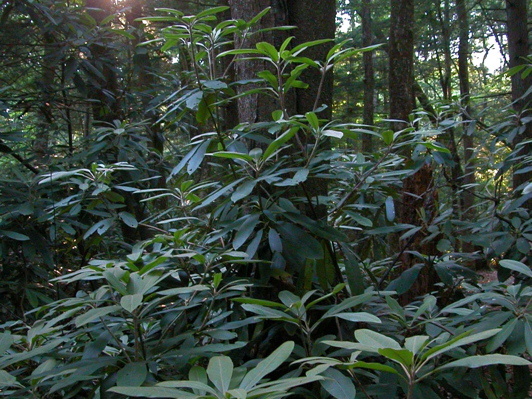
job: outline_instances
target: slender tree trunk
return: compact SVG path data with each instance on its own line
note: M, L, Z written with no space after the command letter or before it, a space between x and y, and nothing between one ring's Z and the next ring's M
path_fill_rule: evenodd
M414 36L414 0L391 0L390 32L389 49L389 72L390 118L407 122L414 105L413 82ZM403 122L395 122L392 127L395 132L408 126Z
M526 63L525 59L531 52L527 26L528 16L528 0L507 0L506 4L509 63L510 68ZM530 141L528 144L522 145L518 151L518 157L520 162L532 153L532 121L524 119L531 116L530 108L532 103L532 74L529 74L527 78L523 79L520 73L512 75L512 94L513 106L518 118L517 124L524 126L518 135L516 135L513 145L517 148L519 144L525 141ZM513 188L517 189L532 180L532 172L514 174L513 179ZM532 200L528 200L528 208L531 209L532 205Z
M365 52L363 55L364 77L364 96L363 123L366 125L373 125L374 123L375 81L373 59L373 52ZM372 0L362 0L361 12L362 28L362 43L363 47L367 47L373 45L372 22L371 10L372 6ZM362 152L373 152L372 135L366 134L362 136Z
M474 149L473 134L474 125L466 121L471 119L472 112L470 104L469 56L469 22L465 0L456 0L456 10L459 27L458 70L458 75L460 87L460 100L462 112L463 126L463 157L464 173L461 181L463 186L469 186L461 191L461 216L462 220L473 220L475 214L473 206L474 200L475 168L473 162ZM462 251L467 252L473 252L476 248L471 243L463 242Z

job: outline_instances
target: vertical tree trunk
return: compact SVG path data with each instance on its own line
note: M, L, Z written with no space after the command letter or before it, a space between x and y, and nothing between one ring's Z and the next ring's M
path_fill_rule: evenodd
M469 65L469 24L465 0L456 0L456 10L459 27L458 70L458 75L460 88L462 115L464 121L463 128L463 157L464 173L462 179L462 185L467 185L471 187L461 191L461 216L463 220L472 220L474 216L474 198L475 169L472 162L474 151L473 132L470 131L470 123L464 122L471 118L470 94ZM462 249L465 253L474 251L474 246L469 243L464 243Z
M389 82L390 102L390 119L407 120L414 107L414 86L413 71L414 49L414 0L391 0L390 39L389 48L390 78ZM425 164L412 176L406 179L403 184L402 204L399 208L400 222L420 226L426 221L420 219L420 211L423 209L430 220L435 210L435 192L433 188L432 168L430 164ZM401 257L401 272L409 269L420 261L405 251L413 250L429 256L434 254L436 249L434 242L422 242L426 232L422 229L408 243L402 243L404 251ZM402 295L401 300L405 304L420 295L430 292L437 278L435 271L428 260L426 265L421 271L416 281L409 291ZM402 122L394 122L392 126L394 130L400 130L408 126Z
M336 27L335 21L336 15L336 0L322 0L317 2L312 0L287 1L288 6L289 24L298 27L294 32L294 45L321 39L334 39ZM309 89L297 90L296 95L296 110L297 114L303 114L323 105L327 106L319 115L329 121L332 117L333 76L331 70L325 75L325 79L321 82L321 73L315 69L307 69L302 76L302 80L310 84ZM307 206L306 213L316 219L325 219L327 215L327 208L318 201L319 196L326 196L328 192L327 180L314 178L307 181L302 185L306 196L314 203ZM308 48L303 55L314 60L324 60L334 42ZM326 146L330 148L327 141Z
M293 32L295 37L294 45L321 39L335 39L336 0L299 0L297 1L288 1L288 23L298 27ZM318 70L312 69L307 69L302 76L303 80L310 84L310 88L297 91L296 112L300 114L314 110L315 102L318 107L323 105L328 107L319 115L326 119L331 119L332 115L333 76L331 71L326 75L323 85L319 86L321 76ZM311 47L304 52L304 56L317 60L323 60L332 46L333 42Z
M254 1L242 0L229 0L228 3L231 8L231 17L234 19L242 19L248 21L264 9L271 7L271 11L265 16L262 19L256 30L271 27L288 25L288 18L286 6L284 0L258 0ZM271 113L278 108L277 101L269 96L260 96L257 94L253 94L238 99L238 114L240 122L245 122L252 123L271 119ZM235 48L254 48L256 43L266 41L278 48L281 43L288 35L281 31L269 31L253 35L246 43L242 43L240 38L235 38ZM257 72L268 68L266 63L258 60L241 60L235 64L235 76L237 80L242 80L255 79ZM239 92L249 89L249 86L244 88L239 88ZM295 104L287 104L293 109Z
M528 19L528 0L506 0L507 28L509 63L510 68L526 63L524 58L530 54L530 46L527 23ZM529 90L532 85L532 74L529 74L527 78L523 79L520 73L513 75L511 80L512 84L512 97L514 110L518 116L518 125L524 125L522 131L516 135L513 145L516 146L523 142L532 140L532 121L524 119L531 116L530 108L532 103L532 92ZM513 179L513 184L515 190L532 179L532 172L514 174ZM523 157L529 156L532 152L532 141L520 147L518 154L522 161ZM530 209L532 205L532 200L528 200L528 208Z
M89 97L94 100L93 107L93 120L110 123L116 119L121 119L121 110L119 102L118 87L118 78L112 60L114 58L109 48L100 44L93 44L90 46L91 56L88 61L92 63L94 67L100 70L102 77L94 75L93 78L98 84L91 84L89 90ZM89 14L98 24L106 17L112 13L111 9L112 3L108 0L86 0L86 7Z
M413 30L414 28L414 0L391 0L390 30L389 49L389 72L390 118L403 121L408 121L408 118L413 109L413 82L414 36ZM401 122L394 122L392 128L396 131L406 128L406 124Z
M374 105L375 83L373 59L373 52L365 52L363 55L364 77L364 93L363 116L363 123L366 125L374 125ZM372 20L371 12L372 4L372 0L362 0L361 10L362 34L362 43L363 47L367 47L373 45ZM362 135L362 152L372 152L372 136L368 134Z

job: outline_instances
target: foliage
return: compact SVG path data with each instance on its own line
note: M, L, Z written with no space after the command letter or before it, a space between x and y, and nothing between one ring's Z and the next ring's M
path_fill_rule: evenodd
M95 10L64 2L41 1L16 8L16 17L27 20L35 6L46 18L35 30L53 31L55 43L65 36L60 54L45 54L33 76L44 77L47 67L60 66L61 73L53 78L66 105L75 101L66 91L77 90L80 105L90 118L102 119L91 124L71 115L52 125L67 135L47 138L49 167L35 147L39 135L18 133L18 127L52 127L40 110L29 118L15 100L1 99L2 133L0 151L12 157L0 183L1 290L7 299L0 332L0 395L16 398L90 397L97 398L144 397L275 398L295 394L310 398L409 397L445 398L448 393L467 398L506 396L525 399L529 389L532 340L530 249L530 183L509 191L511 176L530 171L530 157L517 155L523 143L513 146L522 129L511 113L465 123L460 108L449 103L433 104L434 115L417 110L401 131L389 131L386 119L374 127L323 118L321 85L331 70L342 71L353 57L378 47L355 49L346 40L333 45L323 60L307 58L308 49L329 43L325 39L294 45L290 36L275 46L263 40L246 49L246 40L269 29L257 29L269 9L248 20L220 20L227 7L217 7L190 14L166 7L145 18L127 9L97 21ZM488 136L480 149L490 156L475 167L485 173L472 185L451 181L448 174L456 164L451 134L470 135L478 126ZM402 191L403 182L428 165L436 166L434 206L417 209L419 224L403 223L400 209L409 205ZM229 126L228 110L236 99L269 97L275 109L268 119ZM425 273L434 271L441 281L410 303L403 304L403 297ZM497 264L499 281L480 285L470 265L474 259ZM313 107L298 115L289 102L312 84L318 87ZM231 68L245 60L264 66L252 80L235 81ZM464 191L479 198L470 214L456 209L457 197ZM371 155L353 150L364 134L378 139ZM436 256L409 245L415 241L435 244ZM416 260L410 269L400 270L406 254ZM306 71L317 70L321 81L306 81ZM52 116L63 111L56 97ZM37 168L18 154L34 156ZM314 186L323 183L328 189L316 194ZM155 54L164 66L152 67ZM35 103L47 100L44 88ZM117 59L125 61L123 69L113 66ZM64 17L65 27L55 21Z

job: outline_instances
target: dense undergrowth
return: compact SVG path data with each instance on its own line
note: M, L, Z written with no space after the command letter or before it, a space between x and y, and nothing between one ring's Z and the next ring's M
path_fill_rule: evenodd
M163 50L174 51L175 45L190 64L179 89L156 104L169 124L199 127L179 159L165 159L166 186L154 185L158 178L149 144L142 134L145 125L118 121L95 128L78 154L32 179L22 174L1 182L2 287L4 302L0 340L0 395L12 398L276 398L291 395L303 398L527 398L530 387L532 273L528 265L532 235L529 201L532 194L531 185L508 190L509 175L530 169L529 158L515 158L518 149L508 146L520 129L500 110L501 123L485 128L491 159L479 159L477 169L489 172L474 188L446 181L445 171L454 164L444 140L449 129L462 129L459 114L450 106L441 107L436 125L420 110L401 132L322 119L320 101L303 115L290 114L286 104L292 92L308 87L301 79L305 69L318 69L323 76L337 63L361 51L342 44L333 46L325 60L305 59L305 50L326 40L293 46L289 37L278 49L263 41L251 49L230 49L232 35L246 37L263 14L251 21L224 21L216 24L219 7L190 17L174 10L144 21L169 24L160 30L160 40L143 44L149 48L163 42ZM431 209L419 207L419 225L402 223L398 209L404 180L426 166L433 169L433 185L440 192ZM236 97L270 95L278 103L269 120L223 128L224 107ZM244 58L259 60L268 66L253 82L234 82L221 72L220 63ZM498 280L479 285L472 265L478 260L498 269ZM469 219L458 213L455 198L465 189L478 199ZM439 282L405 303L405 296L425 274L436 273ZM369 133L381 142L372 155L353 151L352 143ZM138 197L147 217L141 221L129 205L130 196ZM438 254L424 254L411 243L433 243ZM129 230L146 230L145 239L130 240ZM416 260L406 271L399 267L406 254ZM315 194L313 187L325 181L327 189Z

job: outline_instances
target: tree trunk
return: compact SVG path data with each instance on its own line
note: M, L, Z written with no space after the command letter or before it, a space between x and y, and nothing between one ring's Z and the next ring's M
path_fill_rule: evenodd
M364 93L363 116L363 123L370 126L374 124L374 105L375 83L373 59L373 52L365 52L363 55L364 79ZM373 45L372 20L371 12L372 4L372 0L362 0L361 12L362 34L362 46L367 47ZM362 151L366 153L373 151L372 136L368 134L364 134L362 137Z
M390 118L402 121L408 121L409 116L413 109L413 69L414 47L414 0L391 0L390 32L389 47L389 72ZM395 122L391 125L394 131L400 130L408 126L403 122Z
M288 25L288 14L283 0L258 0L254 1L242 0L229 0L228 3L231 8L231 17L234 19L242 19L248 21L260 12L268 7L271 7L271 11L263 17L256 30L272 27ZM257 94L252 94L238 99L238 114L240 123L253 123L271 119L271 113L279 108L276 100L269 96L260 96ZM256 43L264 41L268 42L277 48L288 35L282 31L269 31L254 35L243 44L239 37L235 37L235 48L254 48ZM267 69L267 65L265 62L256 60L239 60L235 66L235 76L237 80L242 80L255 79L258 71ZM239 88L239 92L247 90L251 87L248 86ZM295 104L288 104L289 108L295 109Z
M473 220L475 212L473 207L474 201L475 168L472 162L474 153L473 131L470 129L475 127L471 123L465 122L471 119L470 92L469 67L469 24L465 0L456 0L456 10L459 27L458 70L458 74L460 89L461 104L463 125L463 157L464 173L462 179L462 185L470 186L466 189L462 189L461 196L461 216L462 220ZM465 242L462 247L462 251L467 252L473 252L475 249L474 245Z
M97 69L101 72L101 76L93 74L93 81L98 83L89 85L89 97L94 100L93 107L93 117L95 121L98 121L110 123L117 119L122 118L118 92L118 80L114 65L114 58L109 48L101 44L91 44L90 47L91 56L88 61ZM111 7L112 3L108 0L86 0L86 7L90 16L99 24L103 19L112 13ZM91 74L91 69L86 72Z
M414 83L413 74L414 40L414 0L391 0L391 11L389 53L390 77L389 83L390 101L390 118L402 121L407 121L414 105ZM435 212L435 192L433 188L432 167L428 164L424 164L416 173L405 180L403 185L402 202L398 207L401 223L410 224L420 226L427 221L420 218L421 210L426 214L428 219L434 217L430 214ZM436 249L434 242L423 242L425 233L424 228L407 242L401 243L402 251L400 272L411 268L418 262L408 251L416 251L429 256L434 254ZM418 296L430 292L437 279L436 272L428 260L427 265L421 271L416 281L410 290L404 294L400 298L403 303L408 303ZM392 122L392 128L397 131L409 126L403 122Z
M528 16L528 0L507 0L506 4L509 63L510 68L527 63L525 59L530 53L530 45L527 26ZM532 92L529 90L532 86L532 74L529 74L527 78L523 79L519 73L513 75L511 79L512 85L512 94L513 106L518 118L517 124L523 126L521 132L516 135L513 144L515 148L522 142L532 140L532 121L524 119L531 116L530 108L532 101ZM514 190L527 183L532 179L532 172L514 174L513 179L513 184ZM517 153L520 162L522 162L524 157L529 156L532 152L532 141L521 146ZM528 200L528 208L530 211L532 204L532 200Z

